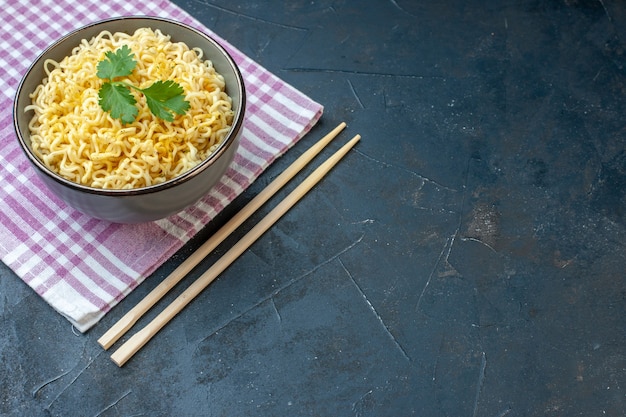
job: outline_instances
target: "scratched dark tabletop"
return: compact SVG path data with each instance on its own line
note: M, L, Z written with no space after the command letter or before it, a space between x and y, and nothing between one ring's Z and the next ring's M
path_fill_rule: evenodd
M80 335L5 266L0 269L0 414L8 416L485 416L624 416L626 412L626 3L614 0L434 1L180 1L175 2L251 57L325 106L321 122L201 233L85 335ZM349 126L327 154L358 132L364 138L339 166L120 370L95 340L312 143L342 120ZM203 263L182 289L275 205L285 190Z

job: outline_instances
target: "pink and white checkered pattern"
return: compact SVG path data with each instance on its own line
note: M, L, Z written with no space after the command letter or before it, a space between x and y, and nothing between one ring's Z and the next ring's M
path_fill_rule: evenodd
M128 2L123 0L78 2L65 0L31 2L26 0L0 0L0 37L3 47L0 51L0 259L81 332L86 331L184 244L245 189L277 158L297 142L321 117L323 107L272 74L195 20L187 13L168 1ZM11 109L15 91L24 72L37 55L51 43L69 31L97 20L121 15L151 15L175 19L195 27L216 38L231 54L240 67L246 83L248 107L240 148L224 178L209 195L192 207L170 218L151 223L132 225L113 224L88 217L70 208L48 192L29 165L18 146L13 129Z

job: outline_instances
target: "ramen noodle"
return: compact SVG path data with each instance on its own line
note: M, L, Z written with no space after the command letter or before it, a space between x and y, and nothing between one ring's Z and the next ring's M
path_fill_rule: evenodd
M203 52L197 48L189 48L184 42L173 43L168 36L157 30L142 27L133 34L102 32L89 41L83 40L69 55L59 62L45 60L44 67L47 76L31 95L32 103L25 110L35 112L29 124L33 151L47 167L68 180L91 187L109 189L125 189L145 187L165 182L193 168L215 151L230 130L234 115L231 98L226 94L224 78L216 72L210 60L203 60ZM137 102L138 114L134 122L125 125L100 107L98 92L104 80L97 77L97 66L108 51L114 51L126 44L132 51L137 64L132 74L124 79L133 85L143 89L159 80L172 80L182 87L190 108L184 115L177 115L171 123L157 118L149 110L143 95L133 93Z

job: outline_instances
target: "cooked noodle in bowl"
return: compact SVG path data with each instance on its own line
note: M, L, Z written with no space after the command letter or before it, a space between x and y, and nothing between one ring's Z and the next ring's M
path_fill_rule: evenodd
M93 217L124 223L152 221L174 214L193 204L208 193L224 174L234 158L242 132L245 109L245 87L240 71L229 53L213 38L185 24L164 18L135 16L109 19L91 24L68 34L46 49L33 63L18 86L13 110L14 124L19 142L27 157L46 186L68 204ZM134 99L135 117L128 121L104 109L99 92L107 81L99 76L99 66L110 54L127 47L136 65L128 75L109 80L113 83L123 82ZM157 82L171 82L180 87L187 106L183 112L174 111L170 119L158 117L150 105L146 90Z
M233 120L232 101L225 91L224 78L214 70L211 60L202 60L203 52L198 48L190 48L183 42L171 42L170 37L157 30L141 28L132 33L103 31L90 40L84 40L73 50L71 55L59 62L49 59L43 63L47 76L31 95L33 103L24 109L34 113L29 125L33 151L49 168L65 178L80 184L98 188L137 188L165 182L196 166L216 149L229 131ZM137 66L128 79L131 84L144 89L156 80L172 80L182 86L190 106L186 114L178 116L170 123L159 119L150 112L143 96L137 96L139 112L134 122L126 125L99 107L98 92L104 81L96 76L98 63L103 60L107 51L114 51L124 45L128 46L136 58Z

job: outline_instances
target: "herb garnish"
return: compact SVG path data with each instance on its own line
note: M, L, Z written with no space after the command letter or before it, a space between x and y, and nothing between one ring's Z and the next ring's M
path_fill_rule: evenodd
M131 74L137 63L134 59L134 55L128 46L124 45L115 52L110 51L105 54L105 58L97 64L97 76L105 80L99 92L99 103L102 109L109 112L113 118L118 118L124 123L130 123L134 121L138 113L135 99L130 90L131 88L141 93L145 96L147 104L151 112L157 117L167 121L173 121L174 117L173 113L182 115L189 109L190 105L183 97L184 90L179 84L173 81L156 81L145 90L123 81L114 81L115 78L127 76Z

